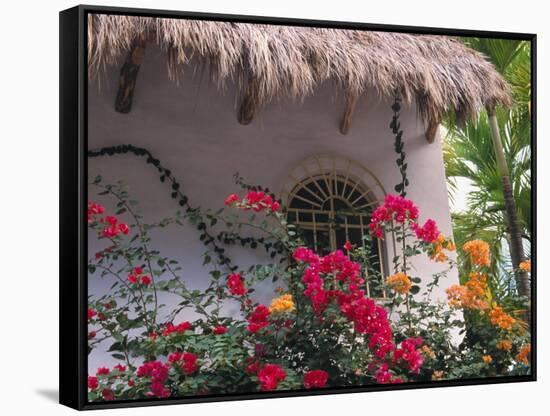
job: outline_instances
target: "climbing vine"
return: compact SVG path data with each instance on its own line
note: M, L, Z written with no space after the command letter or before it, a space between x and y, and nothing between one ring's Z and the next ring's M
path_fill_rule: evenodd
M192 223L200 233L199 239L206 247L210 246L218 257L220 265L224 265L231 271L236 271L237 267L225 253L225 248L218 243L226 245L239 245L255 249L262 245L272 259L278 254L283 254L287 251L282 243L278 241L270 241L265 238L248 236L244 237L232 232L222 231L215 235L208 231L208 226L213 227L218 221L215 215L208 213L203 213L199 207L194 207L189 204L189 198L181 189L180 182L175 178L170 169L164 167L158 158L154 157L152 153L146 149L129 144L104 147L88 151L88 157L90 158L128 154L146 158L146 163L151 165L157 169L160 182L169 185L171 198L175 200L186 212L189 220L193 219ZM245 190L262 191L276 199L269 189L258 186L253 186L245 183L243 178L237 173L234 177L237 185Z
M401 129L399 118L400 118L401 99L398 93L396 91L394 103L392 104L393 116L389 126L395 136L394 141L394 151L400 156L396 159L396 163L399 169L401 175L401 179L400 183L396 184L394 188L397 193L404 197L406 196L406 188L409 184L409 181L407 177L407 171L406 154L404 150L404 144L402 138L403 132Z

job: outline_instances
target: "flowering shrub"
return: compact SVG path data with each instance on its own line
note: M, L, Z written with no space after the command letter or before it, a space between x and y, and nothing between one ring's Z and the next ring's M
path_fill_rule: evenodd
M225 208L215 212L189 208L184 212L155 223L145 223L123 186L106 185L97 177L91 185L99 188L99 194L116 202L115 213L95 201L88 204L88 226L104 248L89 258L89 274L112 282L111 290L102 296L90 298L87 312L89 349L106 348L118 364L112 367L103 366L88 376L88 397L93 401L157 398L191 395L322 388L525 373L529 371L530 349L526 325L507 299L494 299L487 283L489 251L482 241L473 241L462 247L475 268L464 285L454 285L447 290L448 302L435 302L430 295L446 272L431 276L419 275L411 266L411 257L423 256L452 268L456 266L448 254L456 249L451 239L441 234L434 220L428 219L421 226L419 210L412 201L390 194L372 214L369 227L373 235L364 236L367 247L373 240L393 235L401 250L394 259L392 275L382 276L370 266L368 253L362 245L347 242L342 249L321 256L305 245L294 225L288 223L278 201L267 191L247 188L243 197L233 193L225 199ZM274 261L242 270L228 260L221 245L210 246L203 255L203 262L211 277L208 287L201 291L189 289L182 277L179 263L156 250L150 236L152 230L181 225L184 221L196 226L205 242L216 239L221 244L265 249ZM254 285L266 279L281 282L282 287L267 306L254 299ZM390 295L383 299L373 299L366 290L367 280ZM238 304L240 316L225 316L222 308L225 303ZM224 229L216 238L206 232L207 227L222 224ZM465 333L463 342L453 342L453 330ZM247 228L254 229L261 237L243 237ZM172 299L170 310L159 300ZM468 328L458 312L464 311ZM191 322L183 319L195 315Z

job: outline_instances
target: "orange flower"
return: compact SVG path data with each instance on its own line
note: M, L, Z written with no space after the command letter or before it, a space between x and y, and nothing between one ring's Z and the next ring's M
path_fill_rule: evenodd
M446 291L450 307L473 309L482 311L488 309L489 305L486 296L487 291L486 276L482 273L474 272L470 274L470 278L465 285L454 285L448 288Z
M445 249L449 251L455 250L455 246L451 239L446 239L443 234L439 234L437 239L431 246L429 251L429 255L430 259L434 260L437 262L445 262L447 259L447 255L442 251Z
M493 360L491 355L483 355L482 358L483 362L487 364L490 364Z
M444 374L444 372L442 371L434 371L432 374L432 380L434 381L441 380L443 378Z
M452 240L448 240L447 242L446 249L449 251L455 251L456 249L456 247L453 241Z
M421 349L424 354L429 358L434 359L436 358L436 354L432 351L428 345L423 345Z
M473 263L479 266L490 266L490 260L489 245L485 242L481 240L473 240L466 242L463 246L463 250L470 254L470 258Z
M497 346L497 349L505 351L510 351L512 348L512 342L508 340L505 339L498 342L496 348Z
M516 360L524 364L525 365L529 365L529 357L531 350L531 344L527 344L521 348L519 352L516 356Z
M520 263L519 266L520 270L524 271L525 272L531 272L531 260L527 260Z
M411 280L409 278L404 272L399 272L387 278L386 283L390 288L396 292L401 294L405 294L409 292L412 286Z
M490 313L490 319L492 324L501 328L505 330L511 330L516 321L513 317L508 314L500 307L496 305L493 305L493 308Z

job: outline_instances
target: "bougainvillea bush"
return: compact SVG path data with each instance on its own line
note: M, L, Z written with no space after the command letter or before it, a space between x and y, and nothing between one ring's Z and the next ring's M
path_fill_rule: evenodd
M170 218L147 224L140 214L137 201L131 200L123 184L105 184L99 176L89 186L97 188L101 199L108 199L115 212L109 212L98 201L88 202L89 234L98 238L103 249L91 256L88 267L90 279L107 279L113 283L108 294L88 299L88 351L107 345L109 354L120 363L111 367L101 367L87 377L89 401L103 401L283 390L293 390L480 377L528 373L530 352L528 324L524 320L526 305L512 295L500 299L493 296L487 284L489 249L484 241L471 241L462 247L460 255L470 256L472 270L466 283L447 288L448 301L436 302L430 296L446 273L426 276L411 268L411 258L424 255L450 269L457 266L448 254L456 249L451 239L441 234L434 220L420 221L421 216L413 201L390 194L371 215L370 231L363 246L347 243L339 250L321 255L305 245L296 226L287 223L284 211L276 197L258 187L243 185L243 193L221 197L218 212L187 207ZM201 291L188 289L181 264L159 252L150 236L153 230L181 226L184 222L195 226L204 245L203 265L211 277L207 288ZM372 239L382 239L392 235L401 251L392 261L392 275L382 277L370 264L367 248ZM234 244L253 250L265 250L272 262L242 269L226 255L225 248ZM264 305L255 300L254 286L267 278L276 282L272 301ZM388 297L375 299L366 295L366 275L372 284L385 289ZM238 303L241 313L231 317L223 313L225 303ZM178 300L168 307L159 301L165 293ZM216 224L224 230L215 236L207 230Z

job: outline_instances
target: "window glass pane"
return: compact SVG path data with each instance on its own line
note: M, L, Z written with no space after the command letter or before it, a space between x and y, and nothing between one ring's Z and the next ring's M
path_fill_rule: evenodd
M308 247L313 248L319 255L325 255L337 249L342 249L347 240L356 246L363 246L362 236L369 234L370 214L375 207L372 192L349 178L341 177L331 173L324 176L317 176L298 184L293 192L294 197L289 201L289 207L296 209L297 213L289 212L288 218L289 222L298 223L301 235ZM363 265L368 269L369 290L371 296L379 297L383 295L380 285L383 268L382 254L377 239L368 245L368 264Z

